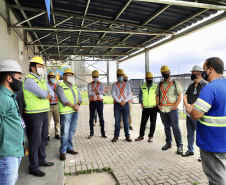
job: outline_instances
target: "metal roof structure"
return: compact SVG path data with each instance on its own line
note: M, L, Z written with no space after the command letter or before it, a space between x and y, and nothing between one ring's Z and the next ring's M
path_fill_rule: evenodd
M106 0L51 0L51 16L49 24L45 3L45 0L5 0L8 9L11 9L18 19L18 23L9 25L8 27L15 30L23 30L25 44L30 47L38 46L38 51L34 54L41 55L50 60L65 60L69 55L96 58L99 60L115 60L120 63L134 56L191 33L197 30L222 20L226 19L226 4L224 0L199 0L195 2L191 0ZM186 30L185 29L197 22L216 14L219 10L223 10L221 14L206 20L202 23ZM27 33L29 33L34 41L27 42Z

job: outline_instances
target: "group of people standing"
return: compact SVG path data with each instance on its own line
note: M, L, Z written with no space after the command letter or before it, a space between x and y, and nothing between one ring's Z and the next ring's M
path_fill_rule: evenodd
M79 107L82 102L80 91L73 82L74 74L70 68L65 70L63 74L63 82L56 85L55 75L52 71L48 73L48 84L42 77L44 65L43 61L41 57L35 56L30 60L29 73L22 82L21 74L23 73L19 64L15 61L11 60L7 60L0 62L0 131L0 184L15 184L17 179L19 166L21 158L24 154L24 131L25 125L29 146L29 174L41 177L46 174L38 168L41 166L53 166L54 162L47 162L45 149L50 136L49 124L53 115L55 126L55 138L60 140L61 145L59 151L61 160L66 160L66 153L74 155L78 154L73 148L73 137L76 130L78 117ZM194 154L194 133L197 128L196 144L200 149L203 169L209 180L210 184L226 185L226 123L226 100L225 96L226 92L225 80L223 76L224 62L218 58L214 57L206 60L202 68L196 64L193 68L191 76L192 84L188 87L183 100L187 115L186 121L187 131L188 147L187 151L183 154L183 146L181 133L179 123L178 106L182 99L182 89L179 82L172 80L170 76L170 68L165 65L161 67L161 72L163 79L158 85L153 82L153 73L147 72L145 76L146 82L141 86L139 94L139 100L142 110L142 115L139 135L134 141L140 141L144 139L146 124L150 117L150 129L148 137L148 142L153 142L154 135L156 124L157 113L159 112L164 128L166 138L166 142L161 150L166 150L172 147L172 128L177 147L177 154L187 157ZM128 82L128 78L122 69L117 69L117 82L112 85L111 93L114 100L114 109L115 127L114 136L111 142L117 142L119 138L121 128L124 128L126 142L132 142L129 131L133 129L132 125L131 112L132 88ZM88 89L90 120L89 121L90 130L89 139L94 138L94 122L93 124L96 110L99 117L101 129L101 137L107 138L105 131L105 123L103 113L103 96L105 93L105 88L103 83L99 81L99 72L95 70L92 73L93 81L88 84ZM16 100L16 96L14 92L19 92L22 86L25 108L21 111Z

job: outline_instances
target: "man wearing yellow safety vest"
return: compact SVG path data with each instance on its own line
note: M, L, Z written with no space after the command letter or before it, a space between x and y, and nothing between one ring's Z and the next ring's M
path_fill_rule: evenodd
M29 67L30 74L27 75L23 83L23 88L24 96L26 107L25 109L26 113L24 117L25 119L26 128L27 136L29 144L29 160L30 164L29 169L29 173L40 177L45 176L45 173L38 168L41 166L51 166L55 164L51 162L48 162L45 160L46 156L45 150L47 141L48 133L48 112L50 109L49 99L55 95L52 90L48 85L45 80L41 77L44 72L43 68L44 66L43 59L38 56L34 56L30 61L30 69Z
M203 87L200 93L198 98L188 111L192 119L198 120L197 125L196 136L197 134L196 143L199 148L200 146L200 151L202 162L203 170L209 180L209 184L214 185L226 185L226 80L223 75L224 69L224 63L220 58L214 57L206 60L203 66L203 70L202 75L204 80L206 80L210 83Z
M103 138L107 138L107 135L106 137L104 127L103 108L103 94L105 93L105 89L104 84L99 81L99 72L96 70L95 69L92 73L93 82L89 83L88 86L88 92L89 98L90 104L89 102L90 118L89 122L90 126L90 134L88 138L91 139L91 137L93 137L94 133L94 129L93 128L94 126L93 123L96 109L99 117L101 128L101 133Z
M132 110L132 101L133 89L131 85L131 100L127 101L129 102L129 130L133 130L132 123L132 114L131 116L132 112L131 114ZM128 77L125 73L124 75L124 79L123 77L124 82L126 82L127 84L128 80ZM121 118L120 127L123 128L123 118L121 114Z
M157 86L154 82L153 84L153 75L151 72L147 72L145 76L146 78L146 83L141 86L139 94L139 101L141 104L142 112L142 116L140 128L140 133L139 137L134 141L139 141L144 139L146 124L150 116L150 131L148 137L149 137L148 142L152 142L153 140L153 136L155 131L156 123L157 112L156 105L156 94L155 94Z
M114 137L112 140L112 142L116 142L118 139L120 131L120 129L121 113L123 116L124 130L126 139L128 142L132 142L132 139L130 138L129 129L128 116L129 118L129 105L128 101L131 100L131 89L130 84L123 81L124 72L122 69L118 69L117 72L117 82L112 85L112 96L114 100L114 108L115 126Z
M53 118L55 126L55 137L56 139L60 139L60 130L59 115L58 98L55 92L56 92L56 88L57 86L56 81L56 77L54 72L52 71L51 70L48 74L48 85L50 86L54 93L54 96L49 100L50 102L50 111L48 113L49 126L48 131L48 139L50 142L50 133L51 119L53 115Z
M65 161L66 157L66 153L69 153L75 155L79 153L73 150L73 137L76 130L77 124L79 107L82 101L81 95L80 92L77 87L73 82L74 78L74 74L70 68L64 71L63 75L64 81L58 85L57 90L56 88L56 93L58 97L59 108L60 118L61 143L60 152L60 159Z
M162 148L162 150L166 150L171 147L172 139L171 127L172 127L174 136L176 141L177 149L177 154L182 154L183 152L183 146L180 128L179 125L178 106L182 99L182 89L178 81L173 81L170 77L170 69L169 67L165 65L161 67L161 73L164 79L165 80L161 81L156 89L156 100L160 114L161 119L164 126L166 138L166 143Z

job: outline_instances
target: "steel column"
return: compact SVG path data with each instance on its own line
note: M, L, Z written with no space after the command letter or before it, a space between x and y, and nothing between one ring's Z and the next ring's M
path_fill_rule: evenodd
M107 67L107 94L110 95L110 87L109 74L109 61L106 61Z
M149 72L149 51L146 51L145 54L145 73Z

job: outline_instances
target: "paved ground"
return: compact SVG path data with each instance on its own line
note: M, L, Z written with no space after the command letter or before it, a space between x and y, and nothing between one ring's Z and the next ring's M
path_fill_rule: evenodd
M165 143L165 139L163 127L160 119L158 115L156 132L154 136L154 143L147 143L148 136L146 135L144 140L137 142L133 141L139 134L139 128L141 116L140 104L133 104L132 117L134 130L130 132L133 142L129 143L125 141L124 131L121 129L120 137L118 142L112 144L111 139L113 138L114 128L113 105L104 105L104 116L106 124L106 131L107 139L102 138L100 132L100 126L95 126L95 136L91 139L87 139L89 132L89 123L88 125L89 115L88 106L81 106L79 116L78 125L74 140L74 149L80 154L75 156L68 154L65 164L58 160L58 151L59 143L54 138L52 140L47 148L48 157L49 161L55 161L55 167L45 168L48 173L45 178L37 178L27 174L27 167L24 173L20 173L19 179L17 184L31 184L22 182L28 181L32 178L32 184L62 184L62 181L58 179L57 183L49 183L56 178L60 178L62 174L62 163L64 168L64 173L73 173L76 171L109 167L114 170L113 174L121 185L131 185L162 184L179 184L183 185L188 184L208 184L205 174L203 173L201 164L197 160L200 152L196 146L196 155L188 158L184 158L176 154L176 149L175 142L173 142L173 148L166 151L162 151L161 148ZM180 120L180 124L184 143L184 151L187 151L186 131L185 120ZM23 165L26 161L24 159Z

